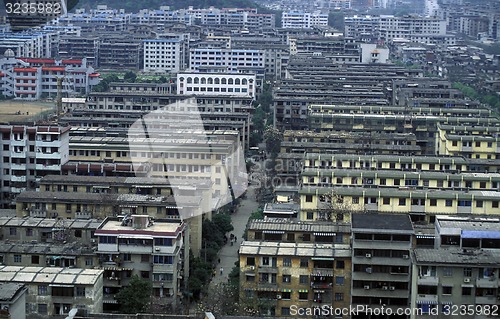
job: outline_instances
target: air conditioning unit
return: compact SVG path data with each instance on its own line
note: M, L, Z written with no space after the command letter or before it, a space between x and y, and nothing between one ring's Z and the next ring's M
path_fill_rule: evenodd
M382 290L388 290L388 286L382 286Z
M403 257L402 255L403 259L409 259L409 255L403 255Z
M282 297L279 293L277 296L276 294L276 299L281 299Z
M470 283L471 279L469 278L464 278L464 283Z
M250 270L253 270L251 271L255 270L255 266L250 266Z
M368 253L364 256L367 258L371 258L373 256L369 253Z
M369 285L365 285L364 288L364 289L369 290L370 288L370 286Z
M373 268L369 267L368 268L367 267L365 271L367 272L365 273L372 273L372 269Z
M395 287L394 286L390 286L389 289L389 290L394 291L395 291Z

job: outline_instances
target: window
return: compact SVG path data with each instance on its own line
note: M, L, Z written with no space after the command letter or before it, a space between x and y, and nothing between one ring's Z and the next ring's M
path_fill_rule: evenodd
M478 208L482 208L483 206L483 201L479 200L477 201L476 202L476 207Z
M395 186L399 186L400 184L400 180L398 179L394 179L394 184Z
M146 254L142 254L141 257L141 262L149 262L150 260L150 255Z
M344 299L344 294L342 293L335 293L335 300L338 301L343 301Z
M247 257L247 261L246 262L247 266L255 266L255 257Z
M345 262L342 260L337 260L336 263L336 268L339 269L344 269L345 265Z
M131 254L129 253L124 253L123 256L123 261L131 261Z
M450 267L443 267L443 276L447 277L451 277L453 274L453 269Z
M339 233L337 233L335 237L335 243L343 243L343 234Z
M88 266L93 266L93 259L91 258L86 258L85 261L85 265Z
M290 257L284 257L283 260L283 267L290 267L292 266L292 262Z
M308 284L308 276L306 275L300 275L299 278L299 283L302 284Z
M17 233L17 229L13 227L10 227L9 229L9 233L11 236L15 236Z
M303 268L307 268L309 266L308 259L306 258L301 258L300 261L300 267Z
M150 274L149 271L141 271L141 278L145 279L149 279L150 278Z
M380 181L380 185L386 185L386 179L385 178L381 178Z
M453 206L453 201L451 199L447 199L445 202L446 207L450 207Z
M384 197L383 200L383 205L390 205L390 198L386 197Z
M313 200L311 199L313 199L312 195L306 195L306 197L305 201L308 202L312 202Z
M48 312L48 305L46 304L38 304L38 310L37 308L39 314L41 314L46 315Z
M269 257L263 257L262 260L262 265L267 266L269 265Z
M285 283L290 283L291 281L291 275L283 275L282 278L282 282Z
M26 231L26 236L29 237L33 236L33 228L27 228Z
M466 296L470 296L472 293L472 287L462 287L462 295Z
M22 259L21 255L17 254L15 254L14 257L14 263L21 263Z
M406 206L406 198L400 198L399 201L399 206Z
M430 206L437 206L437 199L430 199Z
M464 277L472 277L472 268L466 267L463 272Z
M46 285L38 285L38 295L39 295L43 296L48 294L48 286Z
M173 264L173 256L168 256L154 255L153 258L153 263L156 264Z
M309 220L312 220L314 217L314 212L307 212L306 218Z
M32 255L31 258L31 263L34 264L39 264L39 256L37 255Z
M85 296L85 287L81 287L77 286L76 289L76 296L86 297Z
M281 310L281 316L289 316L290 314L290 308L288 307L282 307Z
M74 231L75 237L80 238L82 237L82 230L80 229L75 229L75 233Z
M155 238L155 246L172 246L173 244L172 239L170 238Z
M443 294L446 295L451 295L452 293L452 287L450 286L444 286L442 287L443 291Z
M303 241L305 242L309 242L310 240L310 234L303 234Z
M306 290L304 291L299 291L299 300L307 300L308 298L308 291Z
M352 197L352 204L359 204L359 197Z
M499 206L499 201L492 201L492 208L498 208Z
M338 285L344 285L344 279L346 279L342 276L337 276L335 279L335 284Z

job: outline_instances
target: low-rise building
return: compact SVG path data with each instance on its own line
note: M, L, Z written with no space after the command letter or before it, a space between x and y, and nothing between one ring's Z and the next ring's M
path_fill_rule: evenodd
M153 282L153 296L158 297L157 302L161 304L170 304L174 307L179 301L179 295L186 289L189 275L189 231L187 225L181 221L162 219L152 219L147 215L135 215L131 214L120 218L106 218L95 233L98 239L98 247L96 252L99 257L99 262L104 271L104 310L114 310L116 303L114 296L123 287L127 285L131 277L135 275Z
M374 309L383 307L392 310L396 314L397 308L407 308L410 304L411 297L410 293L411 289L412 265L410 256L412 247L412 237L414 233L411 221L408 215L368 214L352 214L352 270L351 305L354 309L359 306L365 310L355 314L352 318L365 318L370 315L368 308ZM404 315L393 315L397 318L407 318Z
M310 28L314 26L328 26L328 14L317 11L313 12L291 11L283 12L282 17L282 28Z
M93 269L64 268L56 267L28 267L0 266L0 282L4 283L7 282L24 284L28 290L26 294L26 315L36 313L43 316L63 315L67 315L71 309L76 308L85 315L91 313L101 313L103 309L103 270Z
M0 318L4 319L17 318L26 318L26 295L27 289L24 284L20 283L0 283Z
M256 91L256 80L255 75L245 74L212 73L184 73L177 73L177 93L181 95L222 95L255 97Z

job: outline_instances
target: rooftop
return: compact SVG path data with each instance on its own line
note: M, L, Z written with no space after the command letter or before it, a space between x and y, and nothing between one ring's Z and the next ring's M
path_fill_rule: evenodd
M151 220L148 215L133 215L127 224L126 219L111 218L107 218L95 233L96 235L113 234L123 234L132 235L136 234L154 236L152 235L172 236L177 237L178 233L184 229L184 225L183 222L176 220ZM145 219L145 223L140 227L140 218Z
M375 230L382 231L387 230L394 231L409 232L413 232L413 227L409 216L405 214L352 214L352 227L353 231L358 230Z
M24 284L20 283L13 283L10 282L6 283L0 283L0 301L7 302L12 301L16 295L24 286Z
M415 259L417 263L426 263L449 264L470 264L478 267L482 265L491 265L497 268L500 263L500 252L492 250L483 250L477 249L469 250L465 250L454 248L443 248L439 249L415 249L414 252Z
M350 257L350 246L346 244L335 245L331 244L319 244L297 243L269 242L244 241L241 245L239 251L239 255L250 255L254 256L259 255L282 256L295 256L331 258L338 257Z
M336 232L340 232L345 233L350 232L350 225L346 223L344 224L338 223L324 222L302 222L292 221L288 219L269 218L267 219L260 219L251 221L248 230L276 230L294 232L306 232L313 233L332 234Z
M29 267L7 266L0 266L0 282L24 283L35 284L39 283L61 285L61 284L74 286L75 285L94 285L103 274L103 270L71 268L47 267Z

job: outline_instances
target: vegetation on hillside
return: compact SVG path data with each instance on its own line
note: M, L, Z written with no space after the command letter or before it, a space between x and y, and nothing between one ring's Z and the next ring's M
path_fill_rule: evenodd
M196 8L206 8L213 6L217 8L240 7L256 7L256 4L250 0L186 0L182 1L168 0L144 0L140 1L128 0L120 1L122 0L109 0L105 1L99 0L80 0L76 8L84 8L89 9L94 8L98 5L105 4L110 8L117 9L124 9L128 12L136 12L142 9L159 9L160 6L168 5L173 9L180 9L192 6Z

